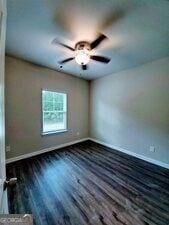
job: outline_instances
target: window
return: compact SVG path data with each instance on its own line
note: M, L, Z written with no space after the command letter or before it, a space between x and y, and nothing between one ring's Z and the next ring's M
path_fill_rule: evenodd
M62 132L67 130L67 94L63 93L56 92L50 91L42 90L42 100L43 126L43 134L48 134L53 133Z

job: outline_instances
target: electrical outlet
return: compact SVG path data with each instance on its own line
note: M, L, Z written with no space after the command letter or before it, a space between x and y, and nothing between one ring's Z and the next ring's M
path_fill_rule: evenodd
M155 152L156 151L155 146L150 146L150 152Z
M80 134L80 132L77 132L77 136L81 135Z
M7 146L6 147L6 152L10 152L11 148L10 150L10 145L9 145Z

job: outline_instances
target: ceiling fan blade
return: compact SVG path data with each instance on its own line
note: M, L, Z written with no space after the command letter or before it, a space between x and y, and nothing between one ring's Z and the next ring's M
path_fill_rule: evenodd
M96 39L97 40L94 40L91 44L91 49L93 49L97 47L104 39L108 39L107 38L104 34L100 34Z
M106 57L94 55L93 55L91 56L90 57L90 58L96 61L98 61L102 63L109 63L110 61L110 59Z
M82 66L82 70L87 70L88 68L88 66L86 65L82 65L81 68Z
M74 57L70 57L72 58L68 58L59 62L59 64L63 64L70 61L74 59Z
M58 44L72 51L75 51L75 49L65 44L58 42L57 39L54 39L52 42L52 44Z

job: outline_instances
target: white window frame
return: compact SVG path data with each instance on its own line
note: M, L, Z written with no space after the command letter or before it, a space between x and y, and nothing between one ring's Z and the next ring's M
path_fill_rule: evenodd
M42 117L41 115L42 121L42 127L41 125L42 129L41 127L42 133L41 131L42 136L53 134L61 133L69 131L68 130L68 96L66 92L55 90L41 89L41 111ZM66 96L66 112L65 110L66 118L66 127L67 128L63 129L48 131L44 131L43 127L44 125L44 118L43 103L43 91L54 92L60 94L65 94ZM59 112L58 110L57 112Z

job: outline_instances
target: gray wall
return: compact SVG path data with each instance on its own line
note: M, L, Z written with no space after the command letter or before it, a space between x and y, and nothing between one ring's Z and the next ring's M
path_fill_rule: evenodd
M7 153L7 158L15 157L24 154L32 152L49 147L52 147L79 139L88 137L88 108L89 86L88 82L82 79L52 70L45 68L36 66L27 62L11 57L6 57L6 134L6 145L10 145L11 151ZM41 90L42 88L46 89L63 91L68 93L68 132L44 136L41 136ZM78 131L81 135L76 135Z
M91 82L90 93L90 128L91 132L90 136L99 140L125 149L150 158L158 160L165 163L169 163L169 58L165 58L135 68L97 79ZM156 146L156 151L154 154L148 150L150 146Z
M90 86L90 97L89 94L89 83L85 80L61 73L45 68L39 67L27 62L11 57L6 57L6 144L11 146L11 151L7 153L7 158L9 158L36 151L42 149L59 145L89 136L88 132L90 129L90 136L99 140L125 149L133 152L165 163L169 163L169 57L159 60L128 70L91 81ZM41 137L41 88L64 91L68 93L68 125L69 131L65 133L46 136ZM149 152L150 145L156 147L156 153ZM90 101L90 121L88 114L89 114L88 105ZM80 132L79 137L76 132Z

